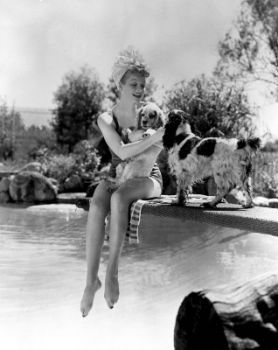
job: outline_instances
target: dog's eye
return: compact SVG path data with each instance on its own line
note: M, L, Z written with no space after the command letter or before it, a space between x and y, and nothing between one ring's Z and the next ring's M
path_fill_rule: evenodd
M152 119L156 117L156 112L151 113L149 114L149 118Z

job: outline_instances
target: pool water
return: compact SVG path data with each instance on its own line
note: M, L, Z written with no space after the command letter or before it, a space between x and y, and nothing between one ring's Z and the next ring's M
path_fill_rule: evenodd
M120 282L120 300L113 310L107 308L103 295L103 288L97 293L93 309L87 318L82 318L78 308L83 291L86 270L85 257L85 229L87 213L73 205L42 205L26 207L0 207L0 324L1 334L0 343L1 349L10 350L82 349L111 350L123 349L166 350L173 349L173 332L177 310L184 297L191 291L224 286L228 288L235 283L242 283L252 277L268 272L276 272L278 267L278 238L274 236L232 229L190 221L169 218L166 225L159 217L148 215L143 217L141 243L137 245L125 245L122 257L119 274ZM100 269L100 279L104 280L109 248L104 246Z

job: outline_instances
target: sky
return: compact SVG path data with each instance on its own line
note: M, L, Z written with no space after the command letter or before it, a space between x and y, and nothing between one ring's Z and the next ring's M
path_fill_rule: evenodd
M217 44L229 29L239 10L240 0L94 0L0 0L0 96L6 99L9 105L13 104L18 107L49 108L53 107L53 94L61 83L63 76L71 70L77 70L85 64L95 68L101 81L106 84L111 74L112 65L119 51L131 45L141 52L149 66L157 84L169 89L174 83L184 79L190 79L202 73L210 73L217 62Z
M175 83L185 79L189 80L203 73L210 74L216 65L218 57L217 43L224 38L225 34L232 26L239 12L241 0L69 0L0 0L0 97L19 110L26 108L41 108L49 110L54 107L53 99L54 93L60 85L65 74L71 71L77 71L82 66L86 64L95 69L101 82L107 84L115 58L121 50L131 45L141 53L149 66L152 74L161 91L171 88ZM252 102L263 107L258 111L257 120L261 134L272 132L278 139L278 104L266 106L261 94L255 89L250 94Z

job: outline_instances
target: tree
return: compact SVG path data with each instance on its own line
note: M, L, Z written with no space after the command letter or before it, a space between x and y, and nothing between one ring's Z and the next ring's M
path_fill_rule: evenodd
M2 99L0 107L0 158L5 160L10 159L14 159L15 153L18 147L17 142L19 137L25 130L24 124L21 117L19 112L18 112L13 108L9 109L5 101Z
M104 89L103 85L99 80L95 71L87 66L83 66L78 72L71 72L65 75L62 84L57 90L54 95L54 100L57 106L53 111L54 117L52 124L51 124L56 135L57 141L62 147L66 146L68 149L68 153L72 151L75 144L82 140L87 139L93 127L93 123L101 109L104 96Z
M39 153L43 153L50 152L57 151L58 146L56 142L55 134L51 128L46 126L40 126L31 125L21 136L17 143L18 145L18 149L17 153L21 158L36 159Z
M238 136L241 134L249 135L253 133L254 129L252 125L252 117L247 100L242 88L230 84L226 85L219 80L212 78L208 79L203 75L188 82L184 80L176 84L171 90L167 91L164 103L168 110L176 108L181 109L187 113L193 132L202 137L214 128L218 129L227 136Z
M218 50L220 57L215 73L225 79L230 80L236 80L240 81L244 84L252 82L263 82L268 84L268 88L278 96L277 90L278 86L278 4L277 0L243 0L241 6L241 11L233 26L219 44Z

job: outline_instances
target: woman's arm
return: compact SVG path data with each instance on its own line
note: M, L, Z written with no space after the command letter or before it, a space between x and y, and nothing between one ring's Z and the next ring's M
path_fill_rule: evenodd
M113 123L113 119L109 113L102 113L98 118L98 125L103 135L105 140L108 145L112 150L121 160L125 160L129 158L137 155L141 153L147 149L154 144L162 140L162 137L164 133L163 127L158 130L152 135L148 136L143 139L139 141L127 144L123 143L121 138L115 130Z

